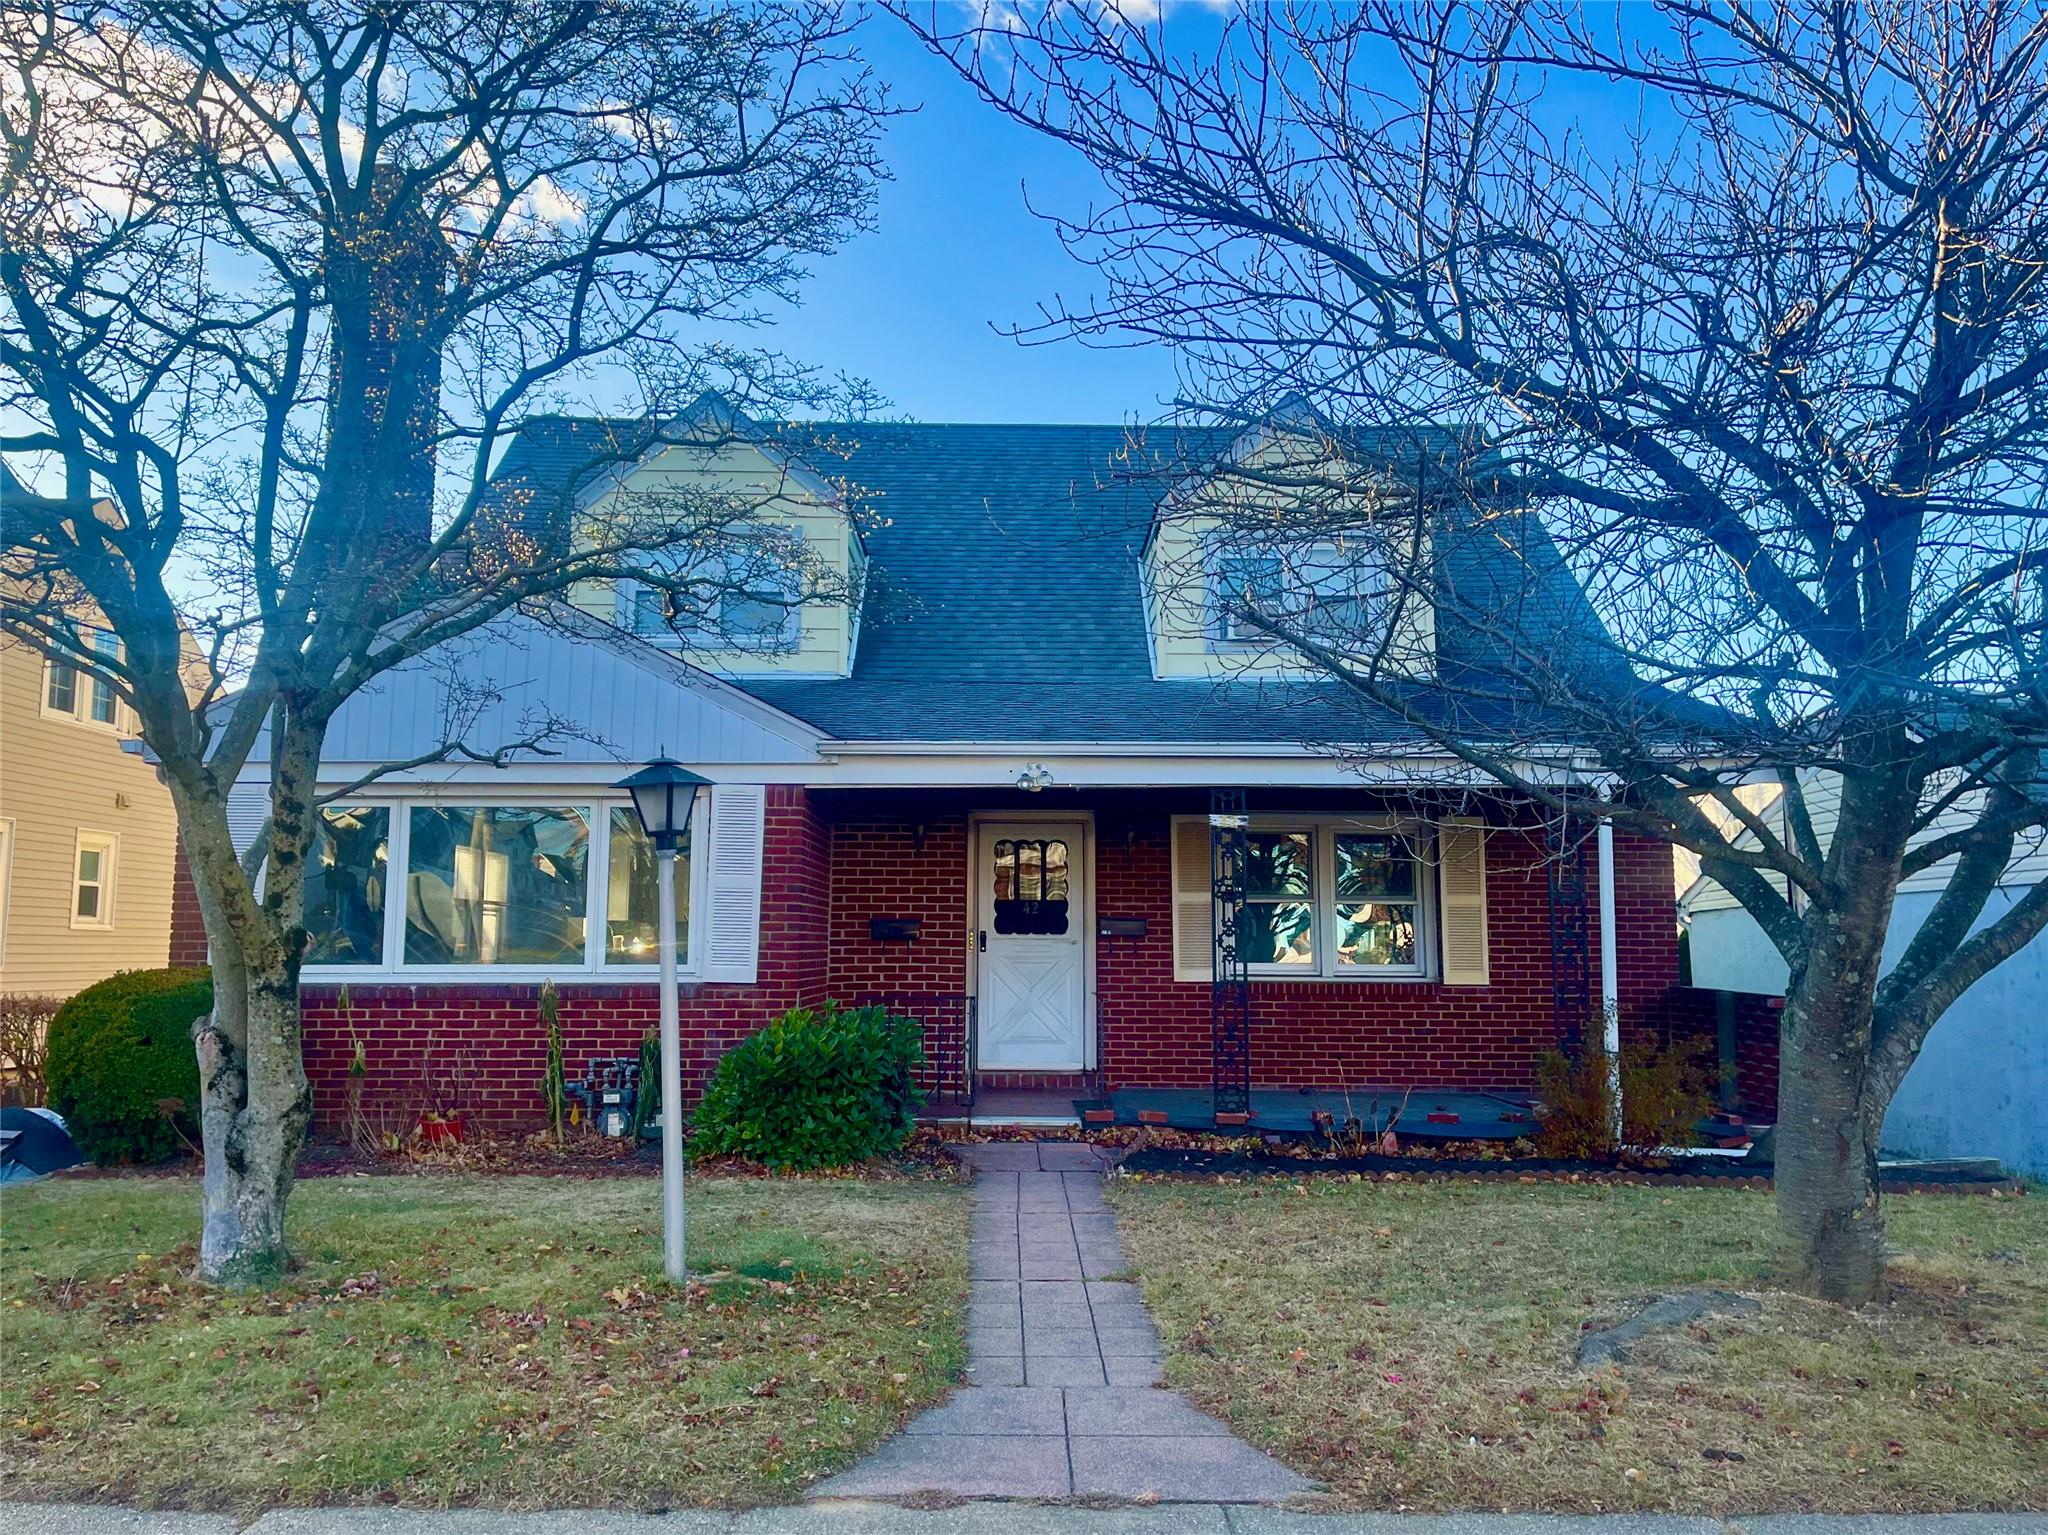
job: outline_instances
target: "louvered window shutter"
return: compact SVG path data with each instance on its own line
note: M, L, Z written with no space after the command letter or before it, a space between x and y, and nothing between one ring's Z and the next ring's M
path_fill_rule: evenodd
M238 858L245 855L263 826L270 812L270 786L267 778L259 780L240 780L229 786L224 809L235 853Z
M704 941L704 977L708 980L753 983L757 978L765 818L765 791L760 785L717 785L710 790L708 863L705 890L708 919Z
M1214 972L1214 923L1211 869L1211 831L1205 817L1181 817L1172 822L1172 860L1174 971L1176 981L1212 981Z
M1489 984L1486 854L1486 831L1482 821L1457 817L1443 822L1439 830L1439 881L1444 983L1449 985L1480 986Z

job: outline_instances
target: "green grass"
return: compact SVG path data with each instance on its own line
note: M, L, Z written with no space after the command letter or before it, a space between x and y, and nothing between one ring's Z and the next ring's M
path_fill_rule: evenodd
M963 1361L967 1190L941 1182L694 1179L690 1187L690 1269L708 1278L682 1295L661 1282L659 1184L649 1179L423 1176L332 1179L302 1183L291 1202L299 1269L283 1288L253 1295L213 1292L190 1280L199 1193L191 1180L54 1181L0 1195L0 1496L113 1498L150 1504L249 1509L268 1504L382 1499L433 1505L661 1507L782 1501L854 1459L943 1391Z
M1335 1504L1357 1508L1677 1511L1699 1513L2048 1508L2048 1198L1914 1196L1887 1201L1894 1295L1887 1305L1850 1313L1769 1289L1775 1211L1768 1193L1599 1186L1389 1183L1273 1179L1222 1185L1111 1180L1124 1239L1169 1347L1168 1378L1248 1438L1329 1486ZM1616 1321L1658 1294L1694 1285L1759 1293L1760 1318L1721 1318L1662 1339L1617 1373L1589 1374L1572 1359L1582 1326Z

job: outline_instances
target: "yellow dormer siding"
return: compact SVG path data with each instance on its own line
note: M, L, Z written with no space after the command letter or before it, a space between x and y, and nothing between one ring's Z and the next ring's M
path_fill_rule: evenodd
M713 623L693 633L639 634L675 648L692 663L724 675L846 676L851 670L856 625L853 609L861 592L866 566L858 531L835 486L770 446L721 431L714 442L680 441L662 445L594 488L578 518L586 542L601 527L608 539L634 519L636 500L651 520L726 519L707 558L718 559L747 540L787 540L789 577L811 594L791 616L787 638L765 635L756 643L737 643L725 626ZM631 629L634 617L621 604L631 593L629 583L592 582L572 593L572 600L584 611ZM781 555L756 564L776 565Z
M1177 487L1162 499L1143 552L1143 581L1156 677L1213 678L1238 676L1311 677L1327 674L1286 644L1247 625L1226 622L1228 583L1258 565L1289 622L1336 596L1360 603L1364 622L1340 625L1341 648L1361 664L1379 663L1396 675L1426 680L1436 672L1435 614L1425 594L1431 555L1426 532L1415 527L1413 503L1403 488L1383 476L1370 476L1307 435L1264 429L1248 435L1213 469Z

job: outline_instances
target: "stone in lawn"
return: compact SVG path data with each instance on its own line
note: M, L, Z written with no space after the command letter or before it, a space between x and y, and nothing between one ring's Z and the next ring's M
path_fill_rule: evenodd
M1634 1316L1614 1326L1584 1334L1578 1346L1577 1361L1583 1368L1596 1369L1628 1362L1634 1345L1651 1336L1686 1327L1709 1314L1755 1316L1762 1310L1757 1300L1730 1292L1714 1290L1690 1290L1659 1297Z

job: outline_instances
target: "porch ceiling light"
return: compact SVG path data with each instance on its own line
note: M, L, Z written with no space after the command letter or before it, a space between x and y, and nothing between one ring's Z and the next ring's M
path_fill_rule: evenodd
M1052 783L1052 775L1042 764L1034 763L1027 765L1015 781L1020 790L1033 793L1041 792Z
M628 791L641 826L657 849L675 849L687 831L697 789L711 781L665 757L658 757L614 786Z

